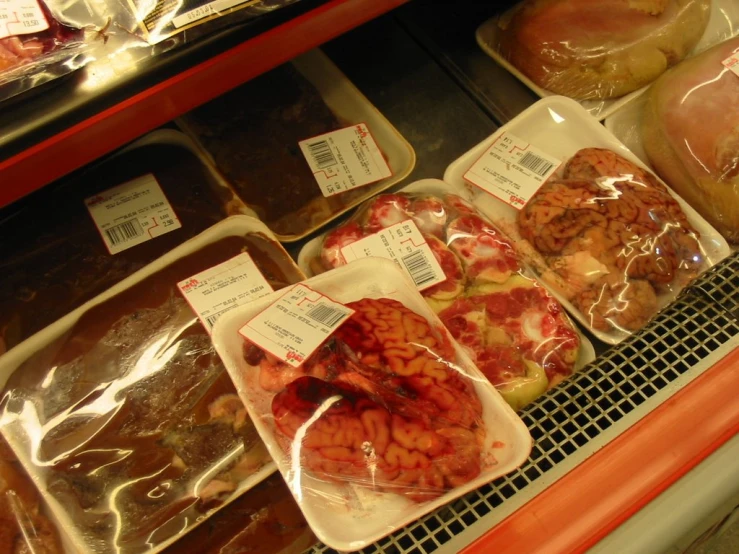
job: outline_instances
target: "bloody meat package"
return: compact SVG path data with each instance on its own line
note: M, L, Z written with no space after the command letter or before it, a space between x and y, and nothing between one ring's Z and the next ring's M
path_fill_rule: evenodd
M241 217L229 219L164 257L120 285L117 292L69 315L4 356L0 376L6 381L0 402L0 430L40 487L76 551L134 553L157 551L275 470L203 326L176 283L247 252L264 279L272 287L281 288L304 277L262 225L252 218Z
M443 271L444 281L422 290L422 294L457 341L468 350L470 357L514 409L520 409L550 388L555 386L580 367L581 339L559 302L529 276L519 262L514 246L505 235L459 194L465 194L439 181L418 182L418 191L380 195L363 206L349 222L329 232L321 242L320 250L308 254L311 273L318 273L346 264L347 247L373 234L409 220L417 227Z
M524 426L453 340L404 274L390 260L363 260L305 281L299 287L310 292L296 305L306 310L304 316L278 321L275 310L283 314L285 297L300 296L296 289L275 293L223 316L214 329L215 344L259 432L316 535L328 545L341 550L355 550L378 539L440 505L518 466L527 456L531 441ZM261 335L251 334L255 325L279 326L295 345L306 341L315 316L326 322L338 301L351 313L342 319L333 319L333 330L301 364L292 363L289 356L273 353Z

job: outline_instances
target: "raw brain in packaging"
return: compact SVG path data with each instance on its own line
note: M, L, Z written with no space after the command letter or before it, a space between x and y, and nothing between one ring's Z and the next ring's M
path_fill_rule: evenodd
M416 502L430 500L477 477L482 469L481 451L486 432L482 419L482 406L471 380L456 363L456 353L446 334L397 300L365 298L345 305L356 312L296 369L248 341L244 345L244 358L251 368L246 371L259 371L259 388L272 395L271 408L277 441L286 453L294 457L299 449L300 468L308 470L320 479L363 486L377 491L394 492Z
M680 65L662 76L650 90L642 121L643 144L650 161L662 178L731 242L739 244L739 75L721 63L731 57L739 60L739 36L727 41ZM739 62L735 62L734 71L739 67Z
M578 99L603 99L621 96L649 84L668 68L681 60L695 47L707 26L710 12L710 0L525 0L501 17L498 24L497 50L537 85L552 92Z
M543 279L568 298L596 330L630 332L639 329L658 311L664 299L676 293L705 266L704 253L698 240L699 234L690 224L679 204L654 176L611 151L597 148L587 148L577 152L567 163L561 175L550 178L518 214L518 232L534 249L532 263L541 273ZM525 242L520 245L527 251Z
M519 409L573 373L580 350L580 339L561 305L542 287L525 275L512 245L506 237L462 198L453 194L435 195L419 193L382 194L364 206L353 220L329 233L324 239L320 257L312 261L312 270L319 272L346 264L342 248L394 224L411 219L421 232L444 273L445 280L422 291L424 297L454 337L468 352L475 363L514 409Z

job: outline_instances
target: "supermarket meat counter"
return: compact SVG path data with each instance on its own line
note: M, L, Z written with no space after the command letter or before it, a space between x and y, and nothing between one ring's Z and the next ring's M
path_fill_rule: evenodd
M460 179L459 160L479 158L500 132L544 134L548 121L534 118L528 128L516 117L533 106L540 96L490 58L475 41L476 29L502 9L465 2L443 8L417 0L335 39L279 69L234 90L2 210L3 264L10 293L3 293L1 372L5 390L0 423L11 450L1 448L4 482L19 483L28 467L41 492L17 492L31 515L19 527L39 540L52 535L44 515L62 530L60 542L67 551L172 552L456 552L682 552L718 531L739 503L736 383L739 349L739 259L707 225L699 228L701 256L717 258L632 330L567 318L554 295L522 282L524 262L508 256L506 268L486 266L463 246L471 228L503 214ZM430 473L406 479L378 470L379 493L365 493L354 468L306 454L305 462L318 476L348 476L351 502L337 499L337 486L284 464L286 427L271 430L258 387L275 394L271 407L295 416L290 400L309 401L275 351L257 342L230 347L235 331L221 341L219 330L235 327L247 341L241 308L204 303L199 281L225 286L213 266L248 283L238 300L291 286L314 273L313 288L356 311L322 352L336 364L362 368L335 376L318 362L304 379L320 378L348 398L363 398L333 415L345 417L372 402L393 412L398 401L356 384L377 373L352 330L380 308L395 316L411 307L429 320L437 314L467 350L478 347L454 331L449 297L484 298L524 289L546 298L554 322L566 327L561 344L580 344L574 375L558 375L566 356L559 349L558 362L512 391L480 365L454 386L459 399L474 392L485 404L482 419L490 434L528 432L533 442L527 456L499 439L485 447L496 462L482 468L479 484L460 461L453 484L435 485ZM369 306L330 280L337 260L331 237L340 239L342 257L350 243L404 222L407 216L438 252L447 279L410 297L396 292L400 284L381 290L396 303ZM334 132L349 124L370 129L389 172L344 203L304 192L296 182L304 172L302 148L280 144ZM438 395L415 404L421 392L395 374L392 386L412 407L400 412L412 425L430 425L416 410L437 409ZM113 222L104 219L125 186L127 203L154 196L156 202L134 206L150 212L154 226L146 227L127 209ZM356 289L372 291L396 280L391 267L372 267L377 285L350 265L340 268ZM464 461L471 446L461 442L478 423L463 414L450 447ZM560 127L579 121L575 106L549 103ZM270 200L282 184L268 180L278 170L293 186L287 202ZM420 510L384 500L394 492L435 506ZM575 130L600 141L606 129L594 118ZM342 536L369 532L380 520L379 540L347 542ZM325 147L312 141L304 158L320 165ZM242 372L244 360L262 372L254 383ZM267 91L275 91L259 112L249 111ZM426 341L433 335L419 319L414 330ZM139 486L110 488L124 474ZM454 280L448 267L460 268L462 284L450 291ZM507 242L491 227L484 227L500 249ZM268 182L260 196L243 183ZM501 475L507 456L521 459ZM166 476L154 487L147 485L152 473ZM443 359L455 355L429 341ZM450 215L430 218L429 205ZM233 146L249 143L248 157ZM441 456L430 467L449 467ZM129 454L147 451L149 460Z

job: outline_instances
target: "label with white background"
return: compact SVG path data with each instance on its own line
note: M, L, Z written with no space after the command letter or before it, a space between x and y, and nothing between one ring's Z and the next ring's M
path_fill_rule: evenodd
M328 337L353 314L353 310L302 284L298 284L249 321L239 332L245 338L269 353L294 367L300 366L320 345Z
M410 275L419 291L424 290L446 280L446 275L436 259L430 247L417 227L413 220L407 220L388 227L372 235L363 238L342 248L341 252L348 263L358 259L369 257L379 257L392 260Z
M210 333L215 322L222 314L247 302L261 297L274 291L261 273L249 254L245 252L176 284L206 329Z
M152 174L148 174L112 188L85 200L86 205L110 253L115 254L137 245L182 227L180 222L158 183Z
M222 16L222 12L243 4L250 5L256 3L256 0L215 0L188 11L177 16L172 19L173 26L178 29L186 25L210 16Z
M722 62L725 67L729 69L735 74L739 77L739 51Z
M557 169L561 161L534 147L522 139L509 132L505 132L498 136L493 143L465 174L464 179L517 209L521 209L531 199L541 186Z
M0 39L11 36L22 35L43 31L49 28L49 24L39 4L36 0L0 0Z
M376 182L391 176L392 172L366 125L362 123L314 137L299 142L299 146L314 175L323 195L327 197Z

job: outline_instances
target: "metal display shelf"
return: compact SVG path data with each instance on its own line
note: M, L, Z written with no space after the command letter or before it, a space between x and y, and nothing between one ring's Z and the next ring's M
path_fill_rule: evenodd
M241 29L153 60L132 75L113 83L104 91L88 90L82 85L91 65L82 70L82 74L20 102L9 105L0 115L0 208L89 163L205 102L290 59L402 4L408 0L304 0L257 20Z

